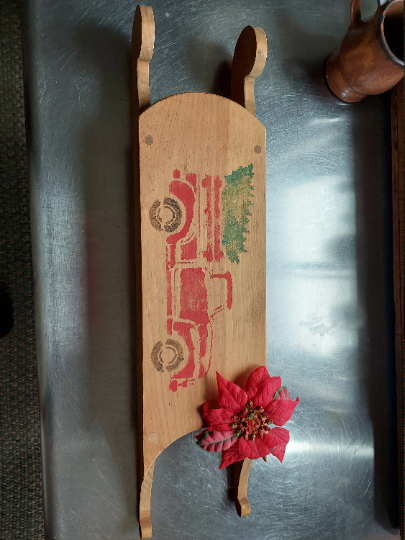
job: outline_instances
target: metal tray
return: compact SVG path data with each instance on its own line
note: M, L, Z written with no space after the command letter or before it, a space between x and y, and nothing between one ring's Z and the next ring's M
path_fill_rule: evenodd
M255 538L259 540L301 539L374 540L398 536L395 376L393 306L389 96L374 97L352 106L337 101L325 87L322 70L325 57L339 42L349 23L349 1L257 0L250 2L153 0L157 40L151 68L152 102L184 90L229 94L229 64L239 32L248 24L262 26L268 35L269 53L266 67L256 86L257 115L267 128L267 274L268 366L270 373L279 375L301 402L288 426L292 437L282 466L274 459L253 463L249 486L252 515L240 519L229 496L227 472L217 470L220 458L199 450L191 434L176 442L157 459L152 497L152 518L156 540ZM33 245L47 540L138 539L136 475L136 417L133 198L130 111L130 36L135 4L126 0L24 1ZM376 5L368 0L362 9L371 13Z

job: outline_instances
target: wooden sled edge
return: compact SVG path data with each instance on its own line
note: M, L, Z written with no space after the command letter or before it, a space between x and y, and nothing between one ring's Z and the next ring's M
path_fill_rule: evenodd
M150 106L149 65L153 55L155 38L155 21L152 7L148 6L138 5L135 12L132 33L132 49L131 53L132 77L133 156L135 189L134 188L135 201L140 201L139 166L139 143L138 122L140 114ZM138 509L139 525L141 538L152 538L152 525L150 515L152 486L155 462L144 473L143 454L143 440L141 431L138 438L138 443L142 450L138 456L138 467L142 480L140 484ZM137 315L136 320L138 340L137 353L138 358L137 367L138 380L142 380L142 299L141 260L140 242L135 248ZM135 202L135 236L140 238L140 206ZM138 425L143 425L142 387L140 389L138 400Z
M155 463L154 461L147 471L144 477L141 485L139 505L139 517L140 535L142 539L152 538L152 526L150 514L151 508L151 495L153 482L153 478Z
M133 95L134 105L137 110L139 116L144 110L150 106L149 66L153 54L155 38L155 24L153 11L152 7L148 6L138 5L135 12L132 34L132 65Z

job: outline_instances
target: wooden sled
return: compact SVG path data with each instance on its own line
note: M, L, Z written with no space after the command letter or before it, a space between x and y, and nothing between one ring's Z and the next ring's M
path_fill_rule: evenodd
M187 93L173 95L150 106L149 65L153 53L155 32L152 7L137 6L133 30L133 110L135 187L137 208L136 231L140 242L137 248L138 351L140 424L142 428L139 449L141 464L141 480L139 508L141 536L149 539L152 535L150 504L155 460L163 450L180 437L202 427L201 406L208 400L214 407L217 397L216 370L227 379L243 386L249 373L259 365L266 365L265 220L266 145L265 129L255 116L254 81L264 68L267 54L267 37L261 28L245 27L237 42L232 67L232 100L211 94ZM247 487L251 459L237 464L236 504L240 515L250 514Z

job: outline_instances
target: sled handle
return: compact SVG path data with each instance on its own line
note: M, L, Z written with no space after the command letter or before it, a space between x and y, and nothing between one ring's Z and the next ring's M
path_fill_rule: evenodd
M155 25L153 9L149 6L138 5L136 9L133 26L132 37L132 67L133 89L133 98L138 110L138 114L141 114L144 110L150 106L149 68L149 64L153 54L155 38Z
M232 66L231 93L232 100L246 108L251 113L255 116L255 110L254 87L255 79L263 72L267 57L267 38L263 28L248 26L240 33L235 49Z

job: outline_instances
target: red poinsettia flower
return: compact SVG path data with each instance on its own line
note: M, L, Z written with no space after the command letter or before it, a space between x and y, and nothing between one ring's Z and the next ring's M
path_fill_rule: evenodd
M266 367L259 367L250 374L247 381L245 390L227 380L217 373L218 395L219 409L209 409L206 402L203 409L203 417L209 427L196 437L198 445L210 452L223 452L220 469L245 458L255 459L272 454L282 462L284 457L286 446L289 440L289 433L287 429L280 427L271 427L268 425L282 426L289 420L299 400L292 400L287 389L281 385L281 377L270 377Z

